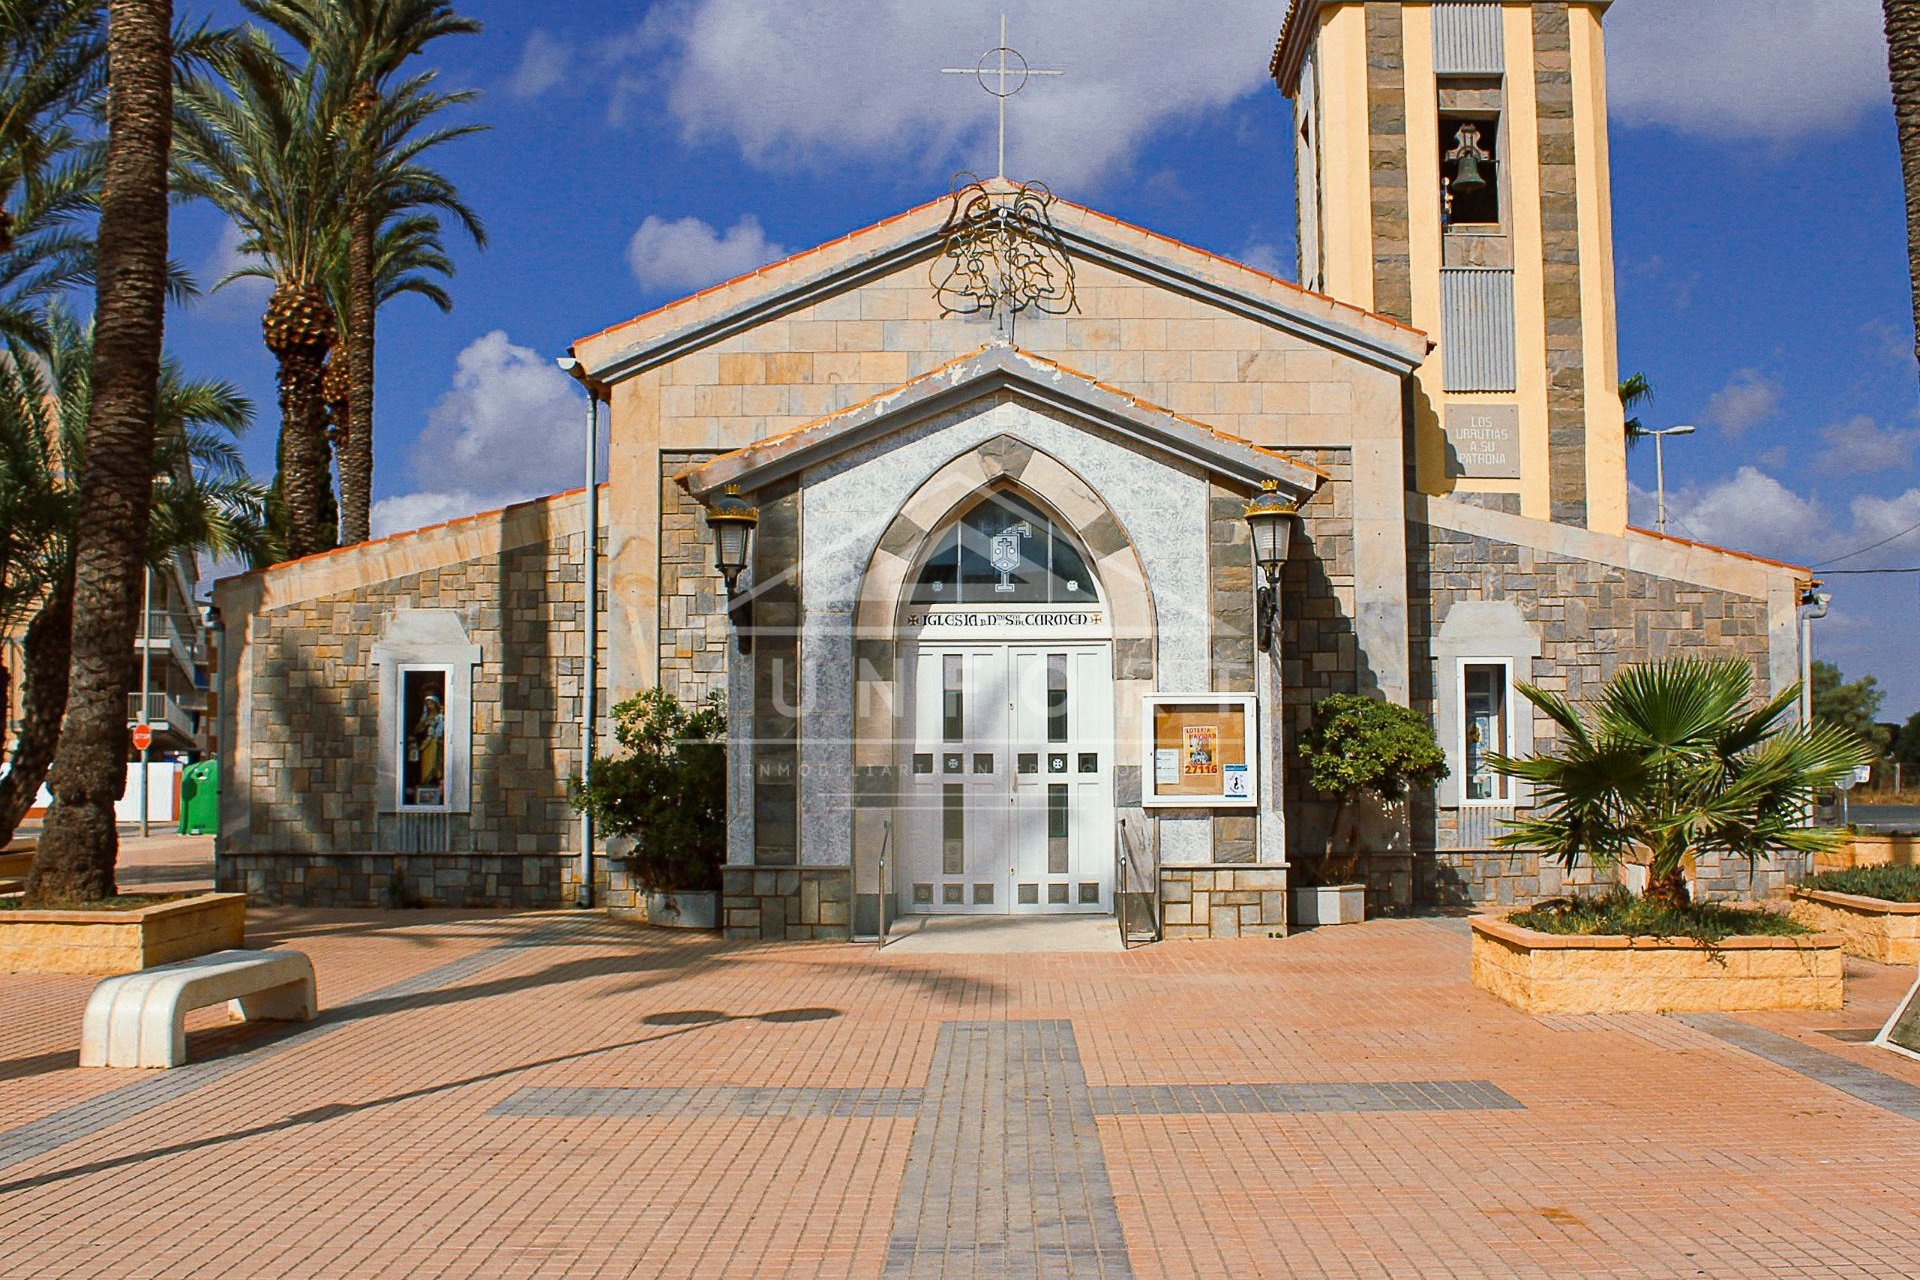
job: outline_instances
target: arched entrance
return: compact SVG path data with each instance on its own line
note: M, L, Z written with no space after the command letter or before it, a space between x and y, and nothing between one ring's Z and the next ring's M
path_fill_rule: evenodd
M1067 525L1016 486L1004 482L975 499L931 534L906 592L899 634L905 696L898 812L897 910L909 914L1097 913L1112 910L1114 802L1116 759L1112 626L1092 564Z

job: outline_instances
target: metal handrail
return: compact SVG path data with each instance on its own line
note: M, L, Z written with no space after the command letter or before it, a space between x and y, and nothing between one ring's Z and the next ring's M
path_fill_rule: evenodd
M889 857L892 828L892 819L884 819L883 824L883 839L877 866L879 898L877 916L877 931L876 949L882 949L887 944L889 928L888 911L891 895L889 872Z

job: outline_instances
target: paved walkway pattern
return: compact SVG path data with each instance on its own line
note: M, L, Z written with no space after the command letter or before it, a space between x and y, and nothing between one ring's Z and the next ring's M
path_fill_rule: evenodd
M1920 1272L1920 1064L1847 1039L1881 1020L1912 975L1859 964L1846 1012L1713 1018L1526 1018L1466 982L1466 938L1446 921L1382 921L1275 942L1171 944L1111 954L890 954L854 946L742 946L571 914L261 912L250 943L307 949L319 969L323 1017L296 1029L225 1024L219 1009L193 1016L188 1067L164 1074L77 1070L75 1048L86 979L0 977L0 1278L719 1277L1739 1277L1910 1277Z

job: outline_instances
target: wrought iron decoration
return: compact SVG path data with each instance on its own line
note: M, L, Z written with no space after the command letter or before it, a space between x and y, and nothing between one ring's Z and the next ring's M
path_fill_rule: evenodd
M957 178L941 254L934 260L930 277L944 315L986 313L997 316L1010 333L1014 317L1030 308L1049 315L1064 315L1076 309L1073 266L1048 210L1054 197L1042 182L989 184L970 173Z

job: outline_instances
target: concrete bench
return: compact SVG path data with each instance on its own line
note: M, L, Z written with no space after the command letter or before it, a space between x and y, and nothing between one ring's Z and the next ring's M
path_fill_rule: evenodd
M296 951L227 950L104 980L95 987L84 1014L80 1066L171 1068L186 1063L185 1017L188 1011L227 1000L233 1019L309 1021L318 1013L314 972L308 956Z

